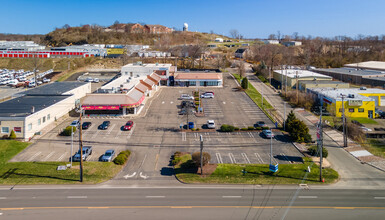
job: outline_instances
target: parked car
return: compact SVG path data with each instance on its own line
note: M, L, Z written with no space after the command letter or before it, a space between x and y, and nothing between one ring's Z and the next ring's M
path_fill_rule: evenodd
M109 125L110 125L110 121L104 121L101 125L100 124L98 128L102 130L104 130L108 129Z
M207 123L207 127L210 129L215 129L215 124L214 120L208 120Z
M95 83L99 83L101 81L97 78L94 78L93 81Z
M180 99L190 100L194 100L194 97L190 95L186 94L182 94L180 97Z
M264 121L260 121L256 122L256 127L266 127L266 125Z
M111 162L113 158L115 155L115 151L111 149L109 150L107 150L101 158L101 161L104 162Z
M190 107L195 107L195 103L192 101L182 101L181 104L182 109L183 108L187 106L188 104L189 106Z
M47 83L51 81L50 79L44 78L43 79L43 83Z
M214 95L214 92L212 91L208 91L203 94L207 94L210 93Z
M72 121L73 122L69 125L72 126L73 126L77 128L81 125L80 124L79 120L76 120Z
M90 122L83 122L82 127L82 129L86 129L85 130L89 128L90 127L92 123Z
M214 98L214 97L213 93L205 93L201 95L201 98Z
M90 146L84 146L84 148L83 146L82 158L84 162L92 153L92 147ZM80 148L79 150L73 157L73 161L80 161Z
M194 128L194 122L188 122L188 129L190 129Z
M124 131L131 130L134 124L134 122L132 121L128 121L123 127L123 129Z
M93 78L89 77L87 78L86 78L85 82L93 82Z
M274 138L274 135L271 130L263 130L263 132L262 132L265 137L268 138Z

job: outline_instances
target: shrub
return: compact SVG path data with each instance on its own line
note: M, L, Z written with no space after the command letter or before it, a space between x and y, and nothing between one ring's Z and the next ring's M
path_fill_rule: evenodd
M252 126L250 126L246 129L250 130L254 130L254 127Z
M198 106L199 106L199 101L195 101L195 105Z
M195 101L199 102L199 98L195 98Z
M126 163L131 153L129 150L125 150L127 151L123 151L119 153L117 157L113 160L114 163L118 165L122 165Z
M238 127L234 127L235 132L236 131L239 131L241 129Z
M263 127L262 126L262 130L267 130L271 129L267 126Z
M197 167L200 166L200 152L196 152L192 154L192 160L193 162ZM206 152L202 152L203 156L203 165L204 165L208 164L211 158L211 155L210 154Z
M263 130L263 128L261 127L256 127L255 130Z
M308 149L309 154L313 156L317 156L317 157L319 156L318 147L314 145L312 146ZM327 158L328 154L328 150L324 147L322 149L322 154L323 158Z
M196 131L196 128L193 128L190 130L195 131Z
M241 128L242 131L247 131L249 129L247 128Z
M246 77L242 79L241 83L241 87L244 89L248 89L248 80Z
M233 132L234 130L234 126L230 125L227 125L225 124L221 126L220 130L223 132Z
M200 129L201 128L196 128L196 131L199 131Z
M308 133L306 134L305 134L304 138L304 142L307 143L311 143L312 142L312 138L310 134Z
M181 161L181 157L175 157L172 161L173 166L174 165L176 165Z
M5 135L2 136L2 139L8 139L9 136L5 134Z
M11 130L11 132L9 136L9 139L16 139L16 135L14 131L15 130Z
M62 135L67 136L71 136L71 132L73 128L73 133L74 131L75 133L77 128L73 126L68 126L63 130Z
M309 129L308 128L304 122L297 119L295 119L288 124L288 127L290 127L289 132L289 133L292 138L294 142L305 142L305 137L309 138L308 133L309 133ZM311 137L310 138L311 140Z

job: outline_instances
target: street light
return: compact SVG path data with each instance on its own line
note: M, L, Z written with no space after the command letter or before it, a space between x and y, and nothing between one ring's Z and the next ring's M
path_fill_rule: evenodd
M345 113L344 104L344 98L347 96L341 93L340 96L342 99L342 114L343 130L343 136L344 146L346 149L347 145L347 136L346 132L347 134L346 123Z
M201 173L201 177L203 174L203 137L204 136L200 135L200 161Z

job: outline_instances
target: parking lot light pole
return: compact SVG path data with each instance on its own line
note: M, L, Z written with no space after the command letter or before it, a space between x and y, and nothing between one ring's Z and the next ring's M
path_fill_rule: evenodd
M272 139L273 133L271 130L270 144L270 164L272 164Z
M70 165L71 163L70 167L72 168L73 156L73 137L74 133L73 130L73 126L71 126L71 148L70 163L71 161Z
M201 177L203 174L203 138L201 134L200 137L200 163L201 173Z
M82 135L82 114L83 112L82 105L80 105L80 110L79 125L80 123L79 130L79 139L80 155L80 182L83 182L83 152Z
M286 128L286 102L284 102L284 111L283 122L284 132L286 130L285 126Z

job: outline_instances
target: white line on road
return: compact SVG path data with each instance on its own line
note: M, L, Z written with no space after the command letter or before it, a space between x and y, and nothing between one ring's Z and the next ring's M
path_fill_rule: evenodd
M67 196L68 199L85 199L88 197L86 196Z
M221 157L220 153L216 153L216 155L218 163L222 164L223 162L223 161Z
M40 152L36 152L38 153L35 153L32 157L27 160L28 161L32 161L40 154L42 153Z
M374 199L385 199L385 197L374 197Z
M163 104L166 102L162 101L162 105Z
M115 139L119 138L117 137L121 135L122 131L120 128L117 134L116 133Z
M241 198L243 196L222 196L222 198Z
M114 123L108 131L107 133L109 136L115 126L117 125L115 124Z
M139 176L144 179L147 179L149 176L142 174L142 172L140 172Z
M252 138L254 138L254 135L250 132L248 132L248 135Z
M92 155L88 156L90 157L87 157L86 161L91 161Z
M146 198L165 198L165 196L146 196Z
M170 104L173 104L173 101L171 101Z
M93 136L92 134L92 139L94 139L99 135L100 131L101 130L97 130Z
M245 153L241 153L241 154L244 159L246 163L250 164L250 160L249 159Z
M136 125L135 123L129 132L129 134L127 136L127 140L130 139L130 138L132 135L136 126Z
M207 140L205 141L210 141L211 140L210 135L209 133L205 133L206 135L205 139Z
M136 172L132 173L134 174L128 175L128 174L124 176L122 176L126 179L133 177L136 175Z
M298 196L298 198L307 199L314 199L319 197L317 196Z
M237 163L233 154L231 153L229 153L229 158L230 156L231 163Z
M262 164L264 164L264 162L261 157L258 153L254 153L254 154L259 162Z
M0 197L0 199L4 200L5 199L7 198L5 197Z
M223 104L226 104L225 100L224 102L223 100Z
M43 160L44 161L46 161L56 152L54 151L52 152L46 156Z
M186 132L181 132L182 137L182 141L186 141Z
M65 157L66 153L63 153L58 159L58 161L60 161Z
M275 162L273 163L278 164L277 160L273 157L275 156L272 156L272 162ZM271 156L270 152L269 155L268 153L269 157Z
M197 133L194 133L194 141L199 141L199 137Z
M288 157L283 153L281 153L281 157L282 155L285 159L286 160L290 162L290 163L294 163L291 161L290 161Z

